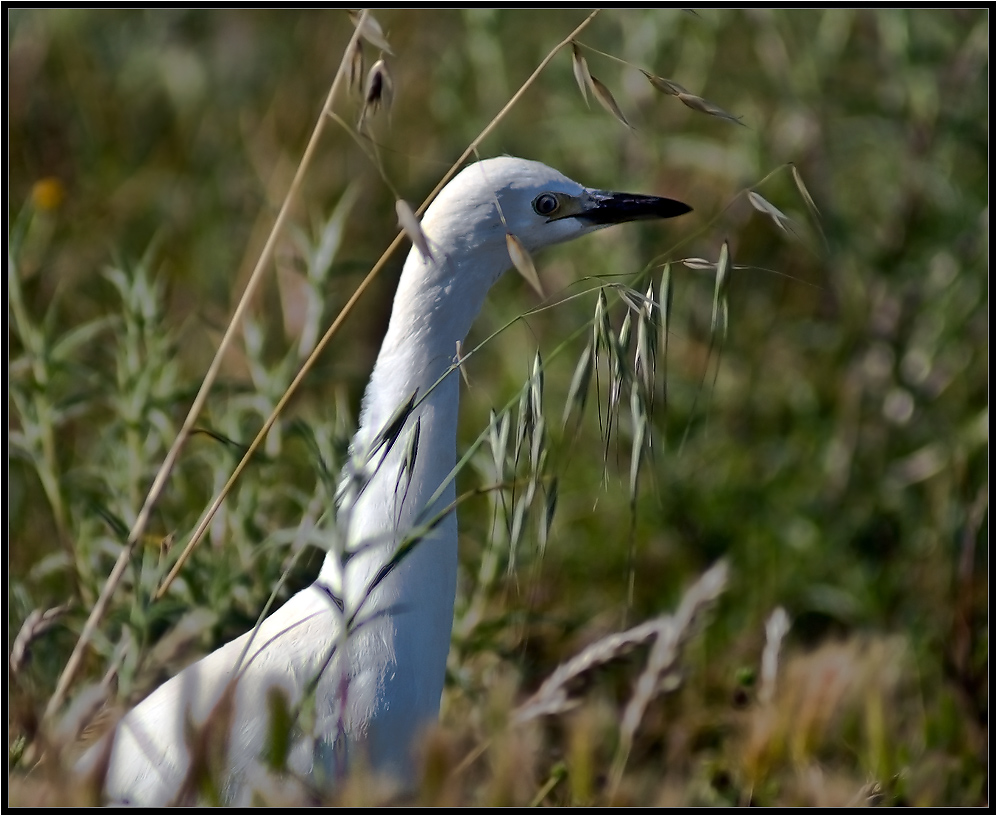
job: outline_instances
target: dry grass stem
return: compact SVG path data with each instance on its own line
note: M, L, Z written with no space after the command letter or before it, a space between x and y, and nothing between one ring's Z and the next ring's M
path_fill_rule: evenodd
M647 664L623 717L621 731L631 739L650 700L662 690L662 686L676 666L682 648L698 629L704 614L714 603L726 587L728 572L726 562L720 562L708 570L685 594L676 613L651 620L620 633L615 633L600 639L554 671L531 698L518 707L514 715L514 722L524 723L539 717L563 714L578 704L571 690L572 684L594 670L650 642L654 642Z
M646 710L653 698L675 682L675 673L683 647L700 628L703 618L726 588L729 570L726 561L720 561L712 567L685 593L678 609L673 615L659 618L659 627L645 668L639 679L633 695L624 712L621 725L621 744L615 767L618 780L634 737Z
M649 642L660 634L663 619L653 619L623 632L607 636L592 644L573 658L556 669L532 696L515 711L514 722L524 723L537 718L562 714L576 707L579 702L573 695L570 687L572 683L598 668L633 651Z

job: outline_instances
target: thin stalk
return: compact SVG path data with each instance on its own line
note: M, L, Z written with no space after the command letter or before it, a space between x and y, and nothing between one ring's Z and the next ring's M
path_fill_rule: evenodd
M348 58L360 36L360 29L368 14L364 9L350 40L292 182L263 249L178 435L166 456L148 492L144 503L129 534L128 542L118 558L94 606L46 708L45 718L51 718L61 706L82 660L83 654L123 576L137 544L144 532L153 508L164 488L186 440L203 408L229 347L270 262L278 238L316 151L333 103L348 69Z

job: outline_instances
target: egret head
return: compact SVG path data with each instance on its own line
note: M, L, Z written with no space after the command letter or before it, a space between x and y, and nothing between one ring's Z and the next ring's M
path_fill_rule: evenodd
M399 283L393 324L401 331L418 331L420 326L429 325L427 314L433 314L432 324L447 340L464 338L494 282L513 265L508 238L510 234L531 254L551 245L567 241L605 227L634 220L673 217L689 212L691 208L673 199L588 189L542 163L511 157L496 157L468 165L449 182L427 210L420 224L431 254L411 251Z
M691 211L689 206L668 198L588 189L542 163L511 157L498 157L480 161L465 168L444 189L431 207L424 222L424 229L433 237L480 249L489 244L504 248L506 233L511 233L531 252L565 241L614 224L637 220L674 217Z

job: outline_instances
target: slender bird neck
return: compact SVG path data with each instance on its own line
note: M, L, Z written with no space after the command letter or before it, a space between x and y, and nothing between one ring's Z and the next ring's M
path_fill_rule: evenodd
M361 443L369 443L403 404L414 394L420 402L445 403L456 407L457 389L454 368L457 358L457 344L464 341L472 323L479 313L489 289L508 265L508 257L484 250L480 245L445 254L439 249L432 259L427 259L414 249L409 253L399 284L389 325L364 398L360 426L354 445L358 451ZM455 435L456 426L436 423L430 428L422 428L422 433Z
M457 581L457 524L453 506L455 491L451 476L456 458L456 431L458 416L459 374L453 367L457 342L463 340L492 283L503 270L497 260L490 266L464 264L458 251L431 264L414 250L405 264L388 329L363 402L360 427L353 443L353 461L365 471L359 480L348 466L345 495L339 512L350 557L329 553L318 581L342 599L347 619L355 622L349 638L349 662L343 665L351 683L345 719L347 730L366 745L366 750L405 777L410 771L410 737L437 716L444 681ZM415 394L416 400L389 447L383 443L373 457L366 456L383 438L384 427ZM406 541L415 544L399 562L394 559Z
M343 508L349 517L347 541L353 549L363 544L364 552L345 576L338 576L339 568L328 558L321 577L339 591L360 601L364 585L381 567L402 538L446 508L454 500L454 486L449 479L456 460L456 431L458 418L459 374L455 367L458 341L463 341L490 288L508 264L508 257L476 247L462 247L447 254L438 249L432 260L423 258L417 250L410 252L400 280L389 325L363 401L360 426L352 445L355 462L367 462L364 484L352 507ZM419 584L420 604L428 602L425 581L443 580L442 589L453 583L448 574L456 571L456 525L451 515L444 527L452 529L453 553L446 556L453 566L430 562L432 547L420 547L393 576L394 589L387 600L397 602L399 593L407 594L406 584ZM401 428L392 435L390 447L381 443L384 429L414 395L416 402ZM413 436L418 436L412 465ZM452 606L452 590L447 605Z

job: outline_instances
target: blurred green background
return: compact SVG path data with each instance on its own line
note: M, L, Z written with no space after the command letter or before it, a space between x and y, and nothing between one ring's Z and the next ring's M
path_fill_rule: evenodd
M520 391L538 349L546 362L545 403L551 437L548 470L559 477L557 516L542 554L535 527L492 577L480 568L502 543L488 495L461 507L462 579L444 722L486 722L489 691L510 671L524 697L560 662L597 637L674 608L684 588L719 557L729 559L733 580L714 617L690 649L684 686L650 710L628 764L631 801L694 804L844 804L863 796L884 804L979 805L986 802L988 702L988 127L989 14L985 11L640 11L603 11L579 37L591 72L611 90L632 129L580 94L566 48L479 149L544 161L588 186L669 195L695 208L681 220L613 229L536 258L550 300L575 298L515 322L471 360L462 400L462 448ZM32 610L72 604L12 676L11 757L23 748L240 296L324 102L352 29L345 11L18 11L9 12L9 645ZM378 11L392 50L393 105L371 124L380 170L368 143L330 121L240 348L230 355L201 427L241 445L249 442L296 367L302 326L327 325L395 234L394 191L415 206L549 52L587 15L583 11ZM402 256L399 252L327 351L168 599L150 606L148 594L177 550L159 555L164 536L183 541L237 459L235 447L203 433L191 440L86 666L94 679L114 664L126 699L252 623L299 537L298 520L320 513L386 322ZM658 289L664 261L717 257L725 239L733 256L727 340L710 332L714 276L673 263L668 358L659 362L652 451L631 508L629 414L605 442L606 378L593 387L576 437L558 430L573 370L589 336L598 278ZM580 713L546 734L520 801L529 802L552 779L547 804L604 802L598 769L612 754L612 723L640 668L637 660L603 672ZM775 704L756 699L765 618L779 605L792 617ZM540 301L512 274L499 283L468 341L475 345ZM639 69L670 79L739 117L743 125L695 111L653 88ZM207 611L176 656L139 658L194 610ZM751 187L794 221L788 233L747 202ZM490 482L484 453L461 475L463 489ZM785 163L793 162L822 215L817 224ZM359 101L343 93L335 110L353 124ZM609 289L612 325L619 329L627 306ZM317 260L322 230L335 252L331 264Z

